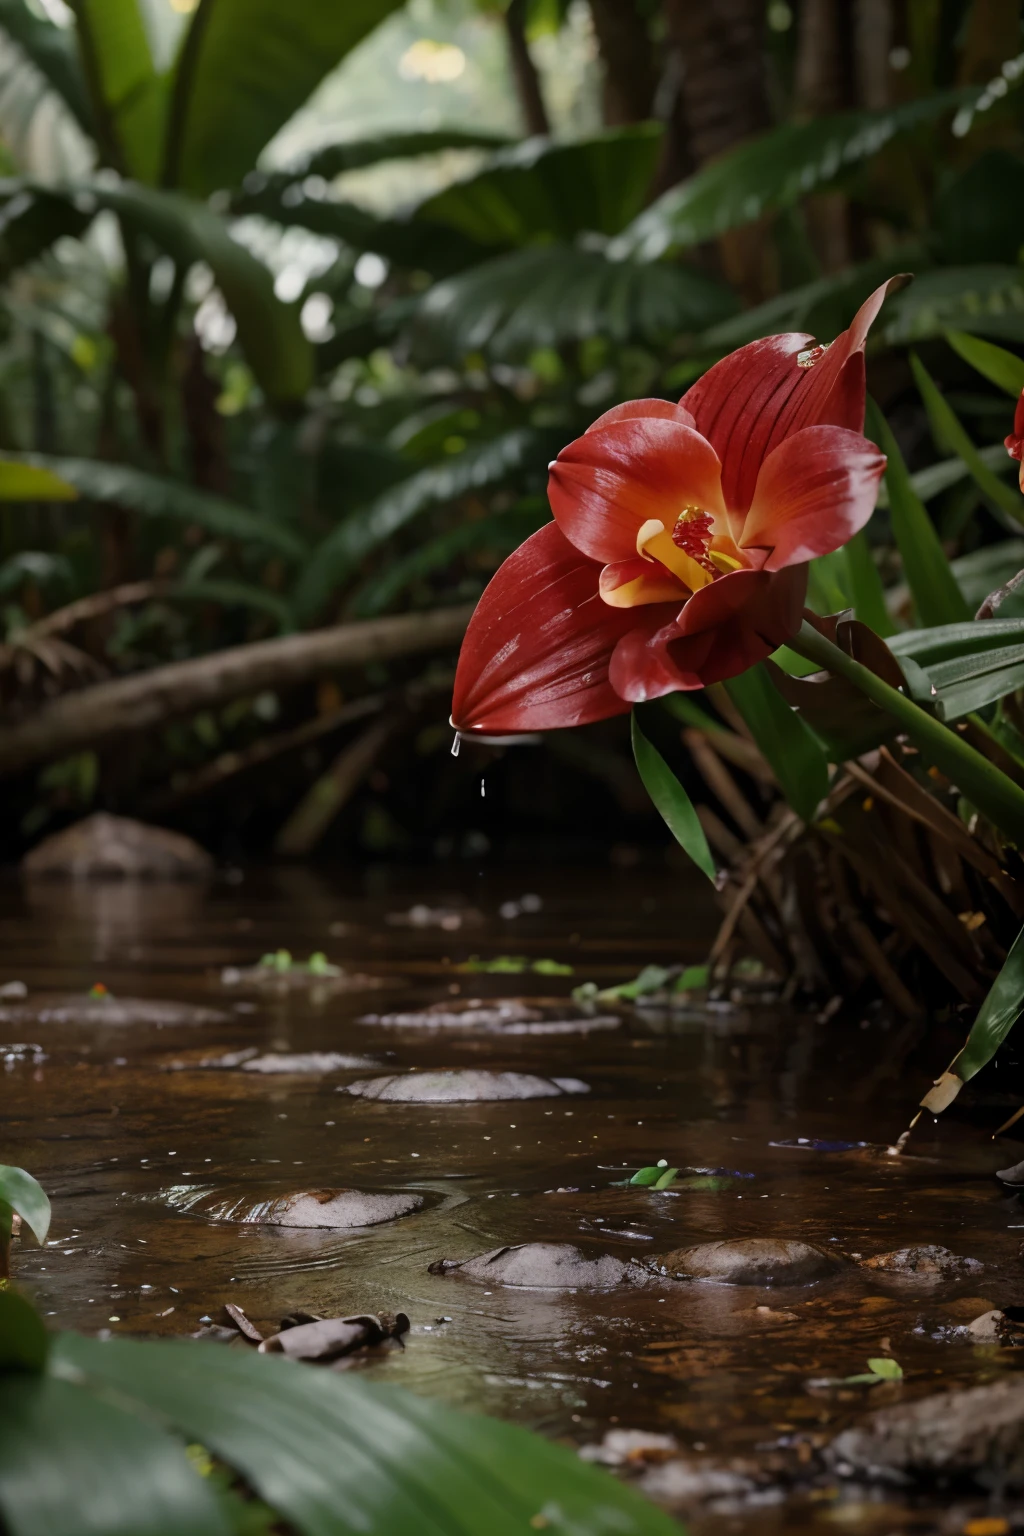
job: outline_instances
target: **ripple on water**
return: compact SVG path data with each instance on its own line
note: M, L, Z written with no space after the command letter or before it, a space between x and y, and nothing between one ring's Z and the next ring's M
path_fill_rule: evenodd
M545 1098L571 1094L584 1094L590 1091L588 1085L575 1078L545 1078L523 1073L467 1069L457 1070L413 1072L357 1081L338 1090L369 1099L414 1103L446 1103Z
M157 1197L173 1210L199 1216L211 1221L275 1227L332 1229L355 1228L381 1224L412 1213L424 1205L424 1197L411 1191L369 1192L352 1189L333 1189L263 1192L244 1186L178 1185L162 1190Z

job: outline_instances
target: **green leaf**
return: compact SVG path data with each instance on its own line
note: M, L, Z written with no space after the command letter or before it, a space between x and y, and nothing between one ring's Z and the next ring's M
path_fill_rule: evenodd
M634 710L631 720L632 745L637 767L647 792L672 834L701 871L714 883L717 872L707 840L693 805L686 792L661 755L643 734Z
M424 359L458 359L478 350L498 359L525 359L540 348L559 348L598 337L619 346L634 341L658 346L701 328L735 308L735 299L719 282L694 268L609 260L603 253L561 244L543 244L490 259L436 285L426 294L416 317L413 334L417 354Z
M228 607L248 607L273 617L281 633L291 632L295 627L290 603L286 597L262 587L240 581L206 580L187 580L174 586L170 594L181 600L215 603Z
M347 0L341 5L318 0L294 0L283 6L280 0L201 0L183 39L173 75L163 182L199 196L237 185L254 164L263 148L309 97L317 85L360 41L401 4L401 0Z
M500 150L509 147L512 141L501 135L453 127L431 130L385 133L324 144L273 172L253 171L246 179L246 190L258 190L261 185L276 185L282 188L312 176L318 176L330 181L341 175L388 161L418 158L452 150Z
M77 499L79 490L50 469L37 465L0 458L0 501L65 501Z
M536 974L548 976L569 976L574 974L574 966L548 958L541 958L532 962L530 969Z
M856 617L885 639L897 630L887 609L884 587L864 529L849 540L842 552L845 557L847 580L852 596Z
M652 1187L656 1190L662 1190L670 1187L674 1182L678 1173L678 1168L671 1167L661 1171L660 1177L656 1181Z
M911 364L915 379L923 399L937 446L954 451L963 461L984 496L1016 520L1024 522L1024 500L1019 491L1005 484L984 464L977 449L917 355L911 354Z
M214 1492L192 1468L182 1446L149 1421L65 1381L43 1377L7 1376L0 1378L0 1513L7 1536L232 1536Z
M946 114L967 98L963 92L950 92L879 111L854 111L778 126L719 156L686 181L663 194L635 220L616 248L652 261L679 249L689 248L755 220L771 209L791 206L877 154L893 137Z
M899 1363L888 1357L874 1357L868 1359L867 1364L876 1377L883 1380L897 1380L903 1378L904 1373Z
M0 28L57 93L85 133L94 137L96 128L72 28L59 26L39 15L23 0L0 0Z
M1019 645L989 649L969 656L954 658L929 666L924 673L930 687L931 701L939 718L945 721L954 721L983 708L1024 686L1024 645Z
M81 208L63 192L51 192L41 188L28 189L19 179L0 183L0 277L6 278L19 269L41 257L59 238L79 238L92 222L93 214Z
M943 189L936 202L932 217L941 248L942 265L956 265L974 262L1015 262L1024 240L1024 163L1019 156L1002 149L990 149L980 154Z
M952 660L1017 643L1024 643L1024 619L996 619L976 620L924 629L904 631L888 640L889 649L899 658L908 657L929 670L936 663Z
M986 996L964 1047L952 1065L952 1071L964 1082L968 1081L992 1059L1024 1011L1024 928L1015 940L999 973Z
M286 1524L306 1536L340 1536L378 1530L390 1536L461 1536L484 1531L489 1536L525 1536L543 1517L552 1536L680 1536L676 1524L627 1487L581 1461L574 1453L506 1423L455 1411L396 1389L255 1355L243 1355L190 1342L154 1343L113 1339L103 1342L62 1334L53 1347L59 1371L81 1371L89 1384L132 1397L234 1469Z
M944 335L951 329L979 332L1012 341L1024 341L1024 275L1018 266L985 265L972 267L943 268L923 274L909 287L893 298L887 306L881 339L890 346L917 342Z
M90 500L125 507L143 516L168 518L205 527L211 532L240 541L274 548L294 559L307 555L305 544L291 529L212 494L120 464L36 454L6 455L1 463L48 472Z
M312 382L314 370L313 351L302 330L297 309L276 298L271 271L232 236L227 222L204 203L170 193L127 183L114 187L96 184L90 188L98 203L116 213L130 228L144 233L184 268L200 260L210 267L217 285L237 324L239 345L267 398L276 405L301 400ZM334 7L325 7L325 12L334 14Z
M477 521L463 523L391 561L361 588L350 608L355 617L372 617L386 611L406 588L436 572L445 570L462 555L480 549L492 549L502 554L510 553L548 520L546 512L539 517L536 512L513 510Z
M665 1170L659 1166L648 1166L641 1169L630 1178L627 1184L642 1187L653 1187L661 1177Z
M116 168L132 178L151 184L158 178L166 107L166 83L155 69L146 28L137 0L73 0L82 55L92 94L100 142Z
M49 1199L40 1185L33 1177L21 1168L0 1164L0 1200L21 1217L23 1223L29 1228L39 1244L45 1243L49 1228L51 1212Z
M884 417L873 400L869 398L865 430L887 456L886 483L888 489L891 524L919 621L924 625L946 624L969 618L969 612L941 545L935 528L923 504L914 491L901 452Z
M805 822L810 822L828 791L829 777L826 753L810 728L780 695L763 663L725 682L726 691L748 727L758 747L769 764L789 804Z
M962 331L947 330L946 339L959 356L990 382L1017 400L1024 389L1024 359L990 342Z
M710 983L710 967L706 964L685 966L675 983L673 991L678 993L705 989Z
M49 1338L43 1321L28 1301L12 1289L0 1287L0 1382L9 1373L17 1371L41 1372L45 1366L49 1349Z
M534 138L494 155L482 169L454 183L422 202L415 211L416 221L445 224L483 245L521 246L541 237L567 241L584 231L616 235L641 211L659 159L663 130L660 124L646 123L607 131L569 144Z
M991 545L985 545L953 560L951 565L969 608L973 611L993 592L1004 585L1024 567L1024 538L1010 538ZM1019 617L1015 609L1006 609L1005 617Z
M415 517L432 507L452 502L468 492L477 492L512 478L531 465L546 462L548 439L530 428L519 428L412 475L343 521L317 548L298 582L293 601L300 622L313 619L371 551L408 525Z

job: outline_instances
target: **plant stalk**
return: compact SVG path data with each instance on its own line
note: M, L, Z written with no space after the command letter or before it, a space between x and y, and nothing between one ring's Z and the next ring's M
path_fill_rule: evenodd
M788 643L795 652L836 675L844 677L896 720L918 749L960 788L965 797L995 824L1011 843L1024 848L1024 790L955 732L823 636L805 619L797 636Z

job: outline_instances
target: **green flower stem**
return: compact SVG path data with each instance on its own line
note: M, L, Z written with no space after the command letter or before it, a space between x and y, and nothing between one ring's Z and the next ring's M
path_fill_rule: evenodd
M797 636L788 642L791 649L821 667L849 681L896 720L920 751L957 785L966 798L984 814L1016 845L1024 848L1024 790L974 748L958 732L950 729L827 639L805 620Z

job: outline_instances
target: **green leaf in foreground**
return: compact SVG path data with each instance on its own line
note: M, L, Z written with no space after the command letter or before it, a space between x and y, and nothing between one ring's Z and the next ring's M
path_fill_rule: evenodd
M896 628L888 612L883 584L864 529L847 542L842 552L845 557L848 584L851 591L856 617L885 639L893 634Z
M0 1165L0 1205L5 1205L18 1214L40 1244L45 1242L49 1229L51 1214L50 1202L44 1191L35 1179L22 1169L6 1165Z
M717 872L707 840L690 798L661 755L642 732L634 711L631 726L633 751L639 773L650 798L673 835L697 866L710 880L715 881Z
M291 1528L305 1536L341 1536L377 1530L391 1536L462 1536L485 1531L488 1536L519 1536L541 1527L552 1536L680 1536L678 1525L632 1491L564 1449L522 1429L486 1417L461 1413L395 1388L192 1342L100 1341L62 1334L54 1343L55 1374L84 1381L88 1389L135 1402L234 1470ZM143 1536L151 1527L140 1521L131 1536Z
M869 398L865 430L888 457L885 478L888 491L891 524L918 617L922 626L952 623L969 619L971 615L944 552L936 530L921 500L914 490L903 458L892 432L875 402Z
M726 691L743 718L761 752L769 764L789 804L805 822L810 822L828 791L829 780L827 759L822 746L801 716L789 706L775 687L764 664L759 664L725 682Z
M1001 969L983 1003L963 1049L953 1063L952 1071L965 1083L992 1059L1024 1011L1024 928L1015 940Z
M991 342L958 330L948 330L946 334L946 339L959 356L990 382L1016 400L1024 388L1024 359Z
M17 1371L41 1372L45 1365L49 1348L49 1338L42 1320L31 1304L10 1288L0 1290L0 1376Z
M60 1379L22 1374L0 1377L0 1513L9 1536L230 1536L230 1528L214 1492L191 1467L183 1446L146 1418Z
M843 1384L850 1385L856 1384L875 1385L885 1381L902 1380L904 1373L897 1361L887 1357L873 1357L868 1360L869 1372L849 1376L842 1379Z

